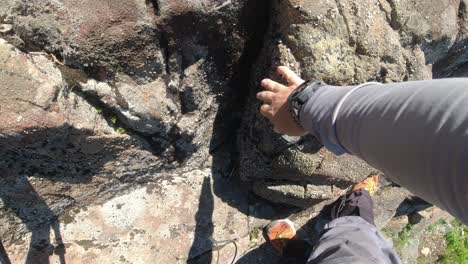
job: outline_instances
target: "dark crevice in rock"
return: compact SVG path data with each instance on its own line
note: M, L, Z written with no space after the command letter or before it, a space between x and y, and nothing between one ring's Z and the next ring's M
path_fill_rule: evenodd
M467 17L466 16L468 15L467 12L468 11L467 8L467 3L463 0L461 0L460 3L458 15L458 18L461 20L466 20Z
M193 88L189 87L183 91L179 93L179 97L181 104L181 111L182 115L195 111L197 108L197 106L195 101L193 92Z
M406 59L405 61L406 73L403 78L403 81L408 81L410 77L413 73L412 64L410 60Z
M113 72L107 70L106 67L100 66L90 66L86 67L82 67L84 73L87 75L88 79L90 78L94 79L98 81L106 81L114 78L114 73L111 73Z
M177 162L182 163L190 157L190 155L197 151L197 146L192 143L194 137L183 132L175 125L170 131L168 135L170 142L174 149L174 157Z
M160 33L160 38L159 43L160 47L163 52L164 63L165 67L165 72L168 76L171 72L170 67L170 61L169 63L170 57L170 52L169 41L165 33L163 32Z
M151 5L154 11L155 15L159 16L160 15L160 11L159 0L146 0L146 4L149 5Z
M465 20L467 15L467 7L465 2L464 1L460 1L460 3L458 11L458 27L459 31L463 26L462 25L462 23L466 21Z
M401 25L399 21L398 22L398 17L397 8L395 3L394 1L396 0L386 0L391 7L391 17L390 26L391 26L393 30L398 31L401 29Z
M99 100L97 96L91 93L79 91L74 91L80 96L97 109L101 109L103 116L106 117L107 124L117 130L123 128L126 133L133 136L136 136L145 141L148 145L151 152L157 156L163 157L170 161L175 160L181 163L187 159L192 154L197 151L198 147L192 142L193 136L180 131L177 126L174 126L163 130L169 130L169 133L163 133L149 134L138 131L126 124L123 120L120 112L107 106L106 104ZM161 121L161 126L166 126L162 123Z
M352 33L349 24L348 18L347 18L343 8L341 5L339 0L336 0L336 3L338 11L344 22L347 30L349 42L350 46L355 46L355 44L356 44L352 38Z
M382 1L378 1L378 6L380 10L385 16L385 18L388 24L391 25L392 21L392 12L389 13L387 10L386 11L382 3L380 2Z
M229 89L220 97L221 103L214 124L214 133L210 147L210 154L217 152L225 143L231 142L231 150L235 157L239 157L235 138L241 125L242 114L245 108L251 87L255 87L250 82L254 64L259 56L264 44L264 39L267 33L270 22L270 17L272 10L271 0L250 0L246 5L241 15L245 19L239 19L244 23L243 28L252 30L248 38L245 50L241 56L240 61L234 74L229 83Z
M458 30L457 35L454 43L450 48L449 53L453 52L455 49L460 48L460 44L457 45L457 42L461 43L466 44L466 39L464 42L464 35L466 32L466 25L468 17L468 10L466 2L462 0L459 5L457 22Z

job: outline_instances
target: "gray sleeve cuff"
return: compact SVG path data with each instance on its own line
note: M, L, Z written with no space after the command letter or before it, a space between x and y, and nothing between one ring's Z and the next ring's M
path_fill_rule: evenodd
M324 85L318 89L303 107L301 111L300 118L301 126L308 132L319 139L326 148L337 155L340 155L348 152L339 142L339 141L336 137L335 128L332 121L333 117L333 112L341 99L356 86L338 86Z

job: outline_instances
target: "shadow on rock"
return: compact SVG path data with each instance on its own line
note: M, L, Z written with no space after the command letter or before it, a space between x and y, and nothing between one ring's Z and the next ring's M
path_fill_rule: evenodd
M239 152L237 144L237 135L245 109L249 92L252 66L263 46L263 38L269 24L270 6L270 1L264 0L260 1L247 1L241 15L246 19L242 19L242 28L250 29L251 35L247 36L246 50L242 53L238 64L228 85L217 98L219 105L214 123L210 146L210 153L212 157L212 164L211 168L212 174L212 190L205 186L208 179L205 179L202 193L200 197L200 206L196 215L197 227L189 258L189 263L210 263L214 259L212 251L219 245L226 245L236 241L216 241L213 235L213 204L208 201L215 196L238 210L245 215L263 219L270 219L287 216L298 209L289 206L275 205L268 202L251 194L251 184L241 181L239 174ZM233 230L238 238L249 235L238 233ZM244 252L237 252L236 248L236 255Z
M211 249L213 245L212 241L212 237L214 232L214 227L212 221L213 214L214 210L214 202L213 195L211 189L211 179L206 176L203 181L200 197L198 210L195 216L196 224L193 243L188 256L196 256L196 257L187 261L187 263L211 263L212 259L212 251Z
M1 173L0 182L0 198L2 202L3 211L8 215L16 215L28 231L32 232L26 263L50 263L49 257L54 254L58 256L61 263L65 263L65 246L62 239L58 215L74 203L72 185L85 184L91 182L93 175L97 174L108 161L115 159L118 152L111 142L116 139L94 136L91 131L81 130L70 127L57 127L59 128L37 129L27 130L21 133L7 134L0 134L0 169ZM16 234L7 234L11 237L22 238ZM55 241L50 241L52 232Z

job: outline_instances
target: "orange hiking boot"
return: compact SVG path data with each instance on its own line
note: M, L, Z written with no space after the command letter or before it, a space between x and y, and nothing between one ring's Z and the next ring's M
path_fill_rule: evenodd
M368 222L373 225L375 225L374 221L372 196L376 193L378 185L379 176L373 175L366 178L366 179L350 188L348 192L344 195L340 196L335 202L325 207L323 211L325 215L329 215L331 221L340 217L351 216L360 216Z
M364 189L364 190L368 191L371 197L374 195L376 191L378 186L379 177L378 175L374 175L368 177L363 181L360 183L355 185L351 190L351 192Z
M279 220L273 221L269 224L263 229L263 234L265 238L278 252L282 254L284 249L289 241L296 239L296 230L293 223L288 219Z

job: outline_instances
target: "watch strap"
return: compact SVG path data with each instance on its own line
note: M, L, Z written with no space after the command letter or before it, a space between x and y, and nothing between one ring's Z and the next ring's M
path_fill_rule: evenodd
M294 90L290 95L288 99L289 111L296 124L300 127L302 127L300 121L300 114L303 106L312 96L320 87L324 85L324 83L320 81L306 81Z

